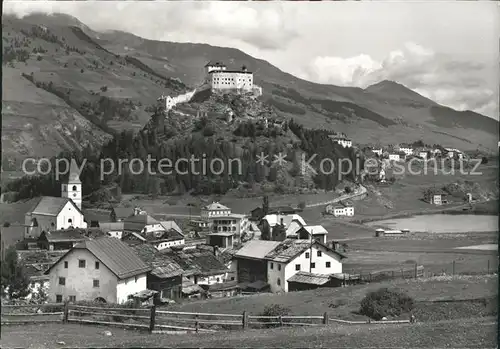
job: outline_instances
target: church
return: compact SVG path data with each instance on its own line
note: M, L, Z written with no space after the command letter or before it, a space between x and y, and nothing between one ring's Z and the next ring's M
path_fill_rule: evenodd
M33 206L25 215L25 230L24 239L37 239L43 231L47 232L52 231L71 228L87 228L87 224L84 219L84 215L82 211L82 184L80 180L75 161L72 159L68 179L62 184L61 197L55 197L45 196L37 198Z

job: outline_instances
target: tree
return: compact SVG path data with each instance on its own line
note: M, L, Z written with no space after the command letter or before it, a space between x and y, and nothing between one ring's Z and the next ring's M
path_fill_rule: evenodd
M1 269L2 295L7 295L9 299L16 299L26 297L30 292L29 287L30 281L25 272L23 264L18 261L17 254L15 246L11 246L6 252L5 258L1 265Z
M306 203L304 201L300 201L302 202L299 202L298 207L300 210L304 210L306 207Z
M369 292L361 302L360 313L369 317L375 320L380 320L384 317L389 316L398 316L405 312L411 312L414 306L414 302L412 298L405 293L397 290L393 290L386 288L381 288L375 291Z
M262 205L264 217L265 216L268 214L269 210L269 199L267 195L263 197L263 205Z
M488 159L487 158L483 156L481 160L481 164L487 164L488 163Z

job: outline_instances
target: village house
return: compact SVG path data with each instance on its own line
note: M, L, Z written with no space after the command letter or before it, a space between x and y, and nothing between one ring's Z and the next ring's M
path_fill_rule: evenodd
M103 301L109 303L125 303L135 294L147 290L147 273L152 269L139 258L133 249L118 239L106 237L93 240L85 241L76 245L64 255L45 272L50 278L50 285L48 296L50 301L59 303L65 300L74 301Z
M43 232L38 239L38 246L42 249L51 250L68 250L75 246L78 243L105 235L99 228L90 228L86 229L76 228L69 229Z
M178 264L183 270L183 275L196 285L209 285L219 283L223 283L227 277L228 269L216 256L219 252L216 247L210 247L210 249L203 248L202 246L197 246L193 248L187 248L177 247L162 251L164 253L172 260Z
M349 148L352 147L352 140L348 139L345 134L341 134L341 135L336 134L334 135L330 135L328 136L333 142L338 144L345 148Z
M433 204L438 206L440 205L447 204L447 197L448 193L443 190L433 188L428 191L424 196L424 201L429 202L427 203Z
M382 148L378 148L370 150L375 154L377 154L379 157L382 156L383 150Z
M226 216L231 214L231 209L228 207L221 204L217 202L212 202L212 203L201 208L201 218L204 219L209 219L215 217L221 217Z
M320 242L326 245L328 232L323 226L319 225L315 225L313 226L304 226L299 229L295 234L295 238L302 240L310 240L312 239Z
M212 202L212 203L201 208L201 221L208 222L208 230L213 233L232 233L233 241L237 241L241 242L242 235L246 234L250 226L249 221L246 215L240 214L232 213L230 208L217 202Z
M326 213L329 214L333 215L336 217L343 217L341 216L349 217L354 215L354 207L350 204L342 204L340 205L330 204L326 206Z
M428 156L428 151L419 151L418 156L423 159L426 160L427 160Z
M413 147L409 145L405 144L401 144L395 149L399 152L403 152L406 156L410 156L413 155L414 151Z
M147 275L147 289L157 291L160 301L168 299L175 300L182 298L182 275L183 271L181 267L166 255L160 252L151 245L147 244L141 244L132 247L138 256L148 265L153 269Z
M116 222L107 222L99 223L99 229L100 229L107 235L116 238L121 239L123 235L124 229L124 223L123 221L120 221Z
M340 275L342 272L342 261L346 256L335 250L316 240L287 239L281 242L269 241L260 241L254 240L249 242L235 254L233 262L237 264L238 283L260 281L268 284L271 292L289 292L288 280L294 276L297 272L302 272L312 278L317 274L324 275ZM311 285L312 289L316 286Z
M287 215L291 215L296 213L301 210L294 208L293 208L289 206L278 206L274 207L269 207L267 214ZM266 215L262 207L257 207L251 211L251 215L250 219L254 221L258 221L260 222Z
M130 245L143 244L143 243L152 245L158 250L163 250L175 246L180 246L185 244L185 238L183 234L178 232L174 229L164 230L166 229L154 230L156 231L138 233L130 231L124 233L121 239L123 241Z
M113 222L120 222L129 217L140 213L142 211L138 208L124 207L114 207L111 209L110 216L110 221Z
M401 153L391 153L388 155L389 161L400 161L405 160L405 158L406 154L403 152Z

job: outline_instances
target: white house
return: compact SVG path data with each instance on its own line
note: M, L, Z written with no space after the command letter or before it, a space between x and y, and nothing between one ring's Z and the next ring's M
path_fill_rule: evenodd
M201 218L204 219L209 219L207 218L226 216L231 214L231 209L228 207L223 205L218 202L212 202L212 203L201 208Z
M427 159L428 152L426 151L420 151L418 156L424 159Z
M87 224L85 221L83 212L81 211L82 193L82 185L79 178L76 164L72 159L68 180L62 184L62 197L55 197L45 196L34 199L34 204L30 210L25 214L25 239L38 238L43 231L50 231L66 229L71 227L76 228L87 228Z
M270 286L271 292L288 292L288 280L299 272L325 275L338 274L342 274L342 259L347 257L339 252L332 250L325 245L317 241L300 240L288 239L280 244L264 257L267 261L267 282Z
M351 205L336 206L332 205L327 205L326 209L326 213L334 215L335 217L346 216L353 216L354 214L354 207Z
M399 145L398 149L400 152L404 152L406 156L408 156L413 155L414 149L412 147L404 145L400 146Z
M379 149L371 149L373 150L371 151L379 156L381 156L383 152L382 148L377 148Z
M133 295L146 289L146 275L152 269L142 261L132 248L116 238L106 237L98 239L86 241L78 244L65 254L44 273L49 275L50 283L48 297L50 301L59 303L65 300L74 301L104 301L108 303L125 303Z
M389 154L389 161L400 161L401 159L400 154Z
M253 83L254 79L253 73L248 71L244 65L240 70L227 70L227 66L218 62L214 64L210 62L205 65L208 76L208 80L213 91L214 90L222 90L237 89L247 91L253 91L254 87Z
M333 142L338 144L344 147L344 148L348 148L352 147L352 140L349 139L344 136L331 135L329 137Z

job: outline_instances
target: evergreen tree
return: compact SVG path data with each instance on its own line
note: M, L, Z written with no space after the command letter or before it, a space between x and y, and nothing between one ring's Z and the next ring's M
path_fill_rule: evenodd
M5 258L1 264L1 281L2 295L7 295L9 299L16 299L26 297L30 291L29 289L30 281L25 273L24 266L18 260L15 246L10 246L6 252Z

